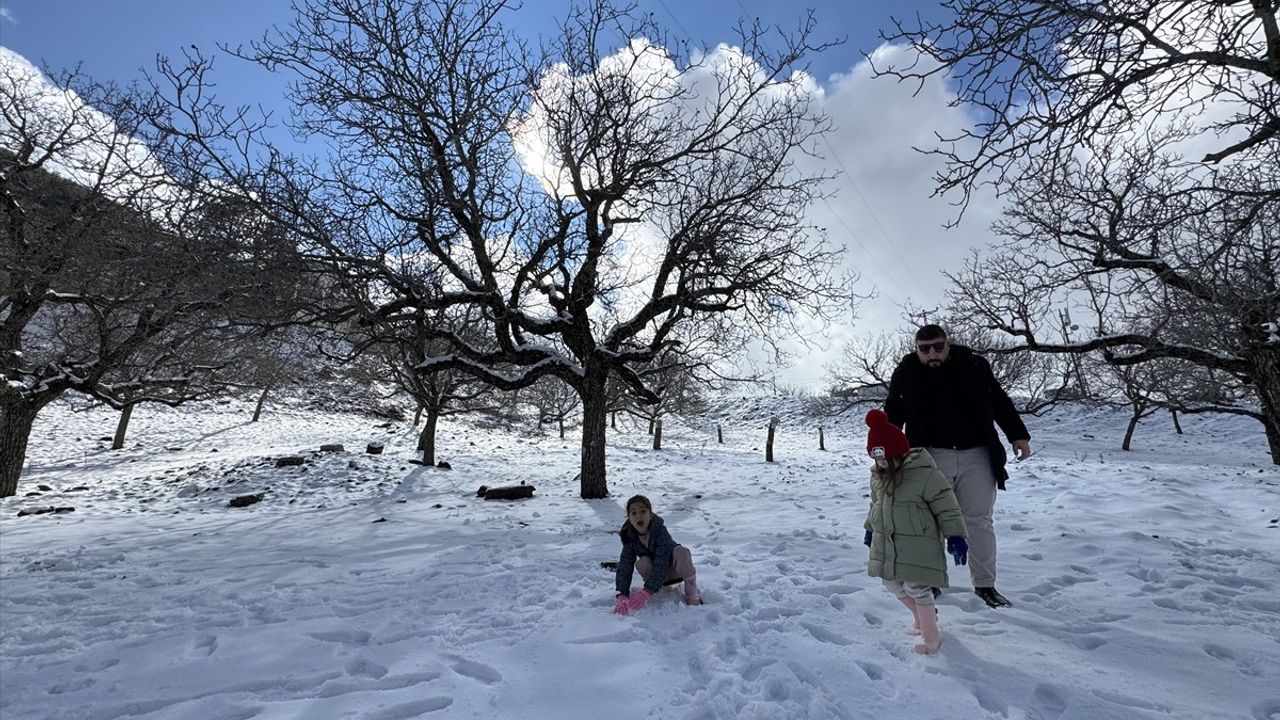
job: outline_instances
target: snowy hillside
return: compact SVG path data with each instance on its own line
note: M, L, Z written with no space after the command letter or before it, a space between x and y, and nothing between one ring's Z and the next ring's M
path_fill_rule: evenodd
M40 416L18 497L0 501L0 716L7 720L169 720L489 718L737 718L1280 719L1280 478L1257 423L1236 418L1185 418L1183 437L1161 418L1142 424L1130 454L1117 450L1125 419L1116 413L1067 411L1028 420L1037 454L1018 466L997 505L1002 590L1016 607L991 611L971 593L963 570L938 602L945 644L937 657L913 654L906 610L866 573L862 531L867 475L860 412L823 422L828 451L817 450L817 422L796 398L724 400L703 418L666 423L663 450L654 451L643 428L621 417L608 453L611 499L584 502L577 497L577 440L442 423L437 452L452 470L413 465L413 428L355 415L279 409L250 424L251 407L237 402L194 409L138 408L125 450L108 451L116 415L55 405ZM707 605L687 608L671 590L631 617L614 617L612 577L599 562L616 559L625 497L647 493L677 541L691 547ZM478 485L535 484L531 500L496 503L475 497ZM764 427L779 416L776 463L763 462ZM261 492L264 500L245 508L228 508L230 498ZM276 468L277 458L297 453L305 464ZM19 512L58 507L75 511L18 516ZM369 442L385 443L384 455L365 454ZM319 453L325 443L343 443L344 452ZM715 422L723 423L725 444L715 442Z

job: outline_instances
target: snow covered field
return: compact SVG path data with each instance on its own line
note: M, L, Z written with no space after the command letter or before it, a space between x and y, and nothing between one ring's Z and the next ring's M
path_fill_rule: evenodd
M364 417L276 409L252 425L248 404L135 410L127 449L108 451L116 413L51 407L38 420L19 497L0 500L0 718L169 720L489 718L875 718L1280 719L1280 471L1270 464L1259 424L1243 419L1187 417L1180 437L1163 417L1144 422L1129 454L1117 449L1125 418L1108 412L1063 411L1028 421L1037 455L1016 467L997 507L1002 589L1016 607L990 611L971 593L963 568L939 603L945 644L934 658L913 654L906 610L865 572L862 539L867 466L861 411L826 425L827 452L817 450L815 421L789 411L787 402L751 398L735 405L721 446L708 419L664 427L664 450L652 451L645 431L627 422L609 438L610 499L585 502L577 497L577 440L442 424L438 454L453 470L412 466L413 429ZM599 562L616 559L623 501L637 491L649 495L677 541L692 548L708 605L686 608L671 589L632 617L612 616L612 575ZM496 503L475 498L476 488L522 482L538 487L532 500ZM764 424L772 413L783 415L774 464L763 462ZM227 508L229 498L266 490L264 501L246 508ZM72 513L17 516L19 510L73 505ZM303 466L276 468L276 457L304 453ZM344 442L346 452L320 454L320 443ZM364 454L369 441L386 442L386 455Z

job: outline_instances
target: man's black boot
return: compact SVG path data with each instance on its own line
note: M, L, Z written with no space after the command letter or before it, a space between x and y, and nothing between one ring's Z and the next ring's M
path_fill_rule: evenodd
M1011 602L992 587L976 587L975 592L988 606L993 608L1006 607L1012 607Z

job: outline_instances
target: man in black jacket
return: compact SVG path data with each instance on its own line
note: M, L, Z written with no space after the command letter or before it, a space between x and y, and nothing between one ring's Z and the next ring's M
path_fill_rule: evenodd
M993 424L998 424L1013 447L1018 461L1030 456L1030 436L1007 393L998 384L987 361L967 347L951 344L943 327L929 323L916 332L916 351L901 360L891 378L885 409L890 421L904 430L912 447L925 447L951 483L962 509L969 534L969 567L975 592L991 607L1011 606L1010 602L995 589L997 550L992 518L997 488L1003 490L1008 476L1005 467L1007 455Z

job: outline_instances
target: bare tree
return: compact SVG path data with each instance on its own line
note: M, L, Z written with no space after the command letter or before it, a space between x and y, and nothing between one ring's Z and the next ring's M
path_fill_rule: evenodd
M1077 361L1049 356L1037 356L1029 353L1011 354L1000 351L1012 344L966 318L952 315L940 318L933 312L909 310L910 329L929 322L939 323L946 329L952 342L970 347L988 359L997 380L1010 394L1022 413L1040 414L1067 396L1063 391L1078 379ZM821 405L829 412L841 412L863 401L882 401L893 371L902 360L915 354L910 330L899 333L883 333L847 342L837 360L827 368L834 395L843 399L844 403L826 402Z
M662 48L658 28L601 3L571 12L553 49L558 64L544 65L500 26L503 0L301 2L295 23L240 54L292 75L299 130L341 148L324 167L245 150L257 130L202 96L208 63L194 56L185 68L164 68L177 96L173 105L190 113L190 138L209 149L208 162L262 203L267 215L290 226L299 244L347 268L373 289L360 312L382 320L426 309L473 307L489 330L484 345L441 327L428 332L449 346L421 369L460 369L504 390L525 387L551 375L575 388L583 402L581 496L605 497L606 384L613 377L646 400L658 399L639 372L672 343L682 325L707 314L731 314L742 328L785 328L807 311L821 315L847 302L845 281L831 276L836 254L804 219L806 207L822 193L822 180L797 165L829 125L796 70L815 47L808 41L812 23L771 53L758 26L743 29L740 45L688 61ZM614 38L637 38L617 51L605 47Z
M546 377L531 386L527 395L528 399L537 409L537 420L539 427L549 422L556 422L560 439L565 439L565 422L581 405L581 400L576 390L555 377Z
M1119 367L1172 359L1215 376L1233 390L1211 404L1170 399L1169 406L1250 416L1264 424L1273 460L1280 462L1280 345L1268 343L1263 325L1280 313L1280 203L1256 203L1252 197L1182 191L1195 175L1150 148L1115 145L1100 149L1063 177L1032 180L1011 192L1007 219L996 226L1006 243L994 251L1003 259L997 268L980 254L954 277L953 303L958 311L1017 341L1000 352L1030 351L1053 354L1100 353L1106 362ZM1056 321L1056 310L1069 306L1079 325L1069 334ZM1255 167L1263 182L1280 173L1280 157L1270 171Z
M1004 190L1036 177L1057 175L1063 162L1084 140L1142 132L1143 128L1187 122L1187 131L1201 140L1202 162L1250 167L1273 161L1280 126L1280 25L1274 0L1216 0L1200 3L1173 3L1162 0L1131 0L1109 3L1083 3L1072 0L948 0L941 5L950 15L940 22L894 23L894 29L881 35L887 41L908 43L921 57L909 66L880 66L877 74L919 84L932 77L955 78L956 103L970 108L977 119L974 127L954 137L940 137L938 147L926 149L946 161L937 178L939 193L959 191L966 205L976 187L989 182ZM1260 187L1273 201L1278 191L1274 183ZM1239 191L1252 194L1250 182Z
M256 391L257 397L250 422L258 422L270 396L283 386L294 386L306 383L318 376L329 366L340 362L339 358L329 357L323 350L332 343L328 338L337 331L318 325L290 324L247 336L240 341L234 365L228 368L226 374L236 380L228 386L234 388L250 388Z
M496 388L471 374L454 369L434 367L431 361L439 352L448 352L448 345L431 334L444 327L460 335L476 335L480 328L477 318L468 315L438 311L400 318L401 322L380 322L377 334L367 335L371 340L356 343L352 353L365 352L368 344L370 351L378 357L397 387L411 397L426 418L418 439L417 449L423 453L422 462L429 465L435 465L436 433L440 418L473 412L498 410L500 402Z
M1280 29L1272 0L1229 0L1192 4L1142 0L1106 4L1045 0L956 0L944 4L952 16L941 23L897 27L887 38L911 43L923 60L913 67L879 68L882 75L916 81L942 74L958 78L956 103L970 107L979 119L973 129L927 150L946 160L938 179L938 192L957 191L963 207L979 185L991 184L1009 201L1005 219L995 227L1003 241L955 275L954 308L1016 341L999 352L1065 354L1096 352L1115 367L1177 359L1243 390L1226 401L1196 408L1252 416L1264 424L1273 460L1280 464L1280 345L1268 342L1264 326L1280 317L1280 238ZM1078 320L1071 334L1058 325L1065 310Z
M874 395L876 389L886 388L897 364L904 355L912 350L908 335L902 333L881 332L847 341L842 345L838 357L826 367L828 383L833 395L856 399L870 392Z
M644 367L636 370L657 399L639 397L632 393L624 407L627 412L647 422L649 435L654 435L658 424L664 415L676 413L690 415L701 413L706 409L703 391L723 386L724 375L719 372L715 359L723 348L715 338L706 338L703 343L691 342L670 346ZM700 351L708 351L710 355L696 355Z
M242 330L231 318L252 307L270 307L268 290L282 283L243 235L214 235L207 221L214 209L197 198L204 179L176 172L168 162L181 148L151 122L158 106L149 95L92 83L75 74L64 74L54 86L32 68L0 63L0 339L0 365L7 381L0 385L0 497L15 494L32 425L41 408L71 390L123 409L142 401L176 404L208 393Z

